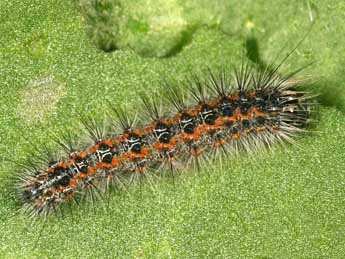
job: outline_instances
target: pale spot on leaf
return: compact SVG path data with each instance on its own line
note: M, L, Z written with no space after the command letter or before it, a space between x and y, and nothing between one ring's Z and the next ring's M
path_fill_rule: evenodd
M20 92L20 96L21 100L18 108L18 112L20 116L28 123L40 123L44 121L48 116L55 112L58 102L65 94L65 89L64 84L60 82L50 75L45 77L41 77L30 81L26 87Z

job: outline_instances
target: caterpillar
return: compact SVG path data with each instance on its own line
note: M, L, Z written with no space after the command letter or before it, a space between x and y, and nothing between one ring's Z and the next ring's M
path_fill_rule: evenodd
M248 63L242 63L239 68L234 68L230 77L225 69L218 74L210 70L205 80L193 75L188 82L188 95L182 92L179 87L168 83L164 90L166 96L162 102L168 103L170 107L165 107L157 99L142 95L143 108L139 122L134 118L130 118L123 109L110 105L116 116L118 130L111 129L105 130L93 119L81 115L81 121L91 137L91 142L82 147L75 148L61 140L60 145L65 147L66 156L61 158L50 158L36 165L25 166L19 177L16 189L24 210L34 217L43 215L47 216L59 210L62 204L78 203L78 198L89 192L103 192L113 186L123 185L138 177L154 175L167 172L173 172L191 164L200 167L200 163L214 156L224 155L230 158L240 152L250 152L270 147L275 143L294 143L295 134L303 132L305 126L309 124L313 103L311 93L301 89L307 82L293 78L298 70L284 76L278 72L282 63L273 68L268 67L257 69Z

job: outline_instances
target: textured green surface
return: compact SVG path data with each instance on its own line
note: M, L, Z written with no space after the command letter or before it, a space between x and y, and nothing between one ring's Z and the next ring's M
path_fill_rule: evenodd
M0 208L0 258L250 258L343 258L345 253L345 149L345 118L343 112L345 108L344 58L345 54L343 27L345 20L345 4L340 1L217 1L210 4L206 1L128 1L115 10L110 24L108 20L92 24L85 12L90 11L83 0L83 9L78 1L17 1L1 0L0 5L0 133L1 175ZM134 186L127 192L114 194L108 205L104 203L78 208L63 218L54 218L44 224L32 224L25 215L13 215L17 208L14 201L8 200L6 181L17 167L7 159L18 161L25 160L35 149L32 143L54 145L49 135L69 128L78 131L77 114L81 112L101 117L107 107L106 99L135 111L139 92L145 90L148 94L162 91L162 78L181 80L191 71L196 71L239 60L243 42L247 42L252 51L257 43L261 63L271 62L285 45L285 54L309 31L311 18L316 21L311 32L285 65L283 71L296 69L314 60L318 61L300 75L313 77L315 92L321 93L319 122L307 133L298 138L299 146L276 147L273 151L253 156L244 155L239 158L228 158L213 163L199 173L184 171L172 184L171 179L162 179L155 185ZM99 42L107 44L105 36L120 50L106 53L96 47ZM157 32L151 21L166 19L167 26ZM35 94L35 87L44 89L40 95ZM156 33L150 34L152 27Z

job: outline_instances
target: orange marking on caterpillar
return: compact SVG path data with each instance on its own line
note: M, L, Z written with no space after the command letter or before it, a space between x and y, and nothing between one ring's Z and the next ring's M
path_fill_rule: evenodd
M171 137L169 143L163 143L158 141L152 144L153 148L156 149L163 149L165 148L170 149L174 147L175 145L175 138L173 137Z
M222 138L217 140L215 142L214 140L213 146L217 147L222 146L226 143L227 139L226 138Z
M104 168L112 168L118 166L120 164L119 160L115 157L113 157L111 163L100 162L96 162L95 164L95 168L97 169Z
M197 156L204 152L204 149L200 148L198 149L193 149L192 148L191 153L193 156Z
M199 138L200 136L200 132L197 126L194 130L195 131L191 134L185 133L184 132L180 134L179 135L180 138L184 140L194 140Z
M141 152L139 153L137 153L130 151L123 154L122 157L130 159L133 158L145 158L147 155L148 154L148 150L146 148L142 147L141 148Z

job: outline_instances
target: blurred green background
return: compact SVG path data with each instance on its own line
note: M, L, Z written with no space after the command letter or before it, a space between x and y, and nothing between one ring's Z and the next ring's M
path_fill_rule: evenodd
M90 0L71 1L1 0L0 5L0 158L0 258L262 258L345 258L345 182L344 178L345 104L344 41L345 3L341 1L236 0L155 0L100 1ZM17 167L10 159L18 163L28 159L30 154L43 145L54 147L51 135L70 129L76 133L79 129L78 114L82 112L98 118L103 116L108 107L107 100L127 108L130 114L138 108L139 92L144 91L149 94L164 92L162 85L163 79L182 80L192 72L204 71L208 66L215 69L239 60L244 48L254 54L247 58L258 58L260 65L281 60L304 36L308 36L283 66L282 72L288 72L314 61L313 65L302 71L300 76L312 80L311 91L318 94L319 110L318 121L309 131L298 138L298 146L276 147L270 152L225 159L209 165L199 173L186 170L174 180L162 179L153 185L132 186L127 192L115 193L109 202L76 208L62 218L53 218L45 223L34 224L23 214L14 214L19 207L9 194L8 180L15 174Z

